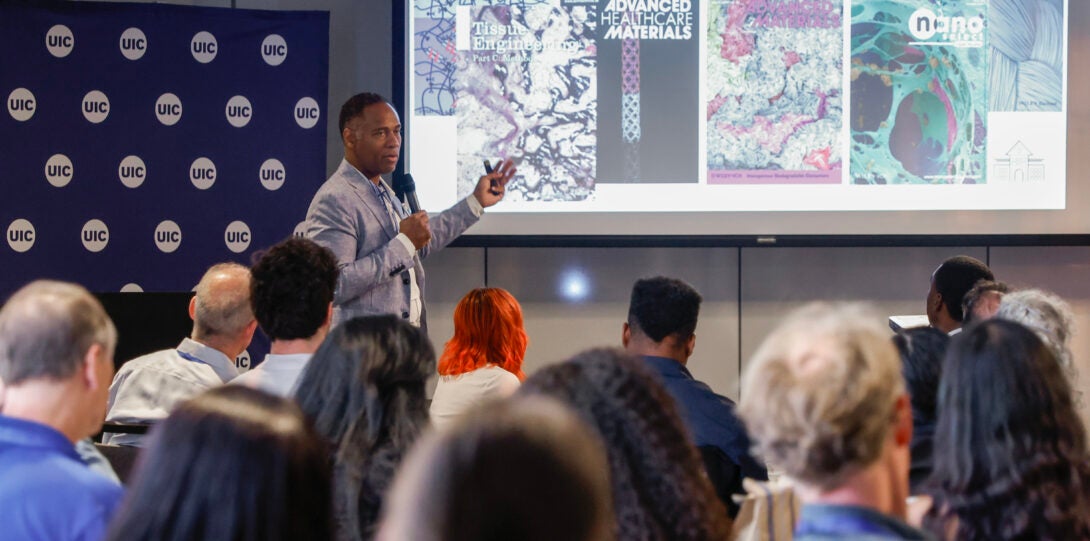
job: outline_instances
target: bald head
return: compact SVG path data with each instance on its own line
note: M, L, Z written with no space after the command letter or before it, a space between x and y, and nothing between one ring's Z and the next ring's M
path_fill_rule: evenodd
M248 268L234 263L222 263L213 266L205 273L195 290L192 315L194 320L193 339L202 342L216 338L235 338L247 331L254 319L250 303L250 272Z
M84 288L75 284L53 281L35 281L17 291L0 310L0 377L7 386L18 385L26 381L41 379L58 381L67 379L79 370L89 349L97 343L111 359L117 338L115 327L100 303Z

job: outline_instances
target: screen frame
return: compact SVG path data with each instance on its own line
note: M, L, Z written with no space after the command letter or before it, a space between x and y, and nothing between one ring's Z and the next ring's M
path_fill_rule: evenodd
M1090 246L1090 185L1079 182L1090 177L1090 152L1077 153L1076 149L1090 149L1090 101L1069 98L1090 95L1090 2L1067 2L1066 24L1068 77L1065 92L1067 103L1066 201L1064 210L832 211L749 211L681 213L660 212L606 213L514 213L494 212L455 241L451 246L474 247L660 247L735 247L956 246ZM405 142L412 128L408 90L411 75L409 21L413 7L411 2L394 2L392 13L392 100L396 109L403 112L402 122ZM405 143L397 169L403 175L412 149ZM871 230L875 233L854 233Z

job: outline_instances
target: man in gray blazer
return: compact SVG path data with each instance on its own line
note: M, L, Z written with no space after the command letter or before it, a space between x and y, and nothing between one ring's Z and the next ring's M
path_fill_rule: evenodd
M402 139L399 116L390 103L377 94L361 93L350 98L341 109L339 123L345 156L337 170L320 188L311 202L306 219L306 236L331 250L337 259L340 272L334 298L333 325L357 316L377 314L395 314L427 330L423 298L425 276L420 261L432 251L441 249L478 221L484 209L502 200L506 184L516 172L512 161L504 161L491 173L481 177L472 194L445 211L431 217L424 211L408 214L380 175L393 172L398 161Z

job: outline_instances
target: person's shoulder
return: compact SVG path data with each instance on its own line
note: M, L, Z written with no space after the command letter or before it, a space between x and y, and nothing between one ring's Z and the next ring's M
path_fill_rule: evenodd
M154 369L166 358L175 353L177 349L171 348L156 351L139 356L125 362L118 370L117 374L120 375L126 373L150 368Z
M6 468L3 492L9 495L14 493L29 499L43 498L48 500L54 498L59 494L64 494L67 499L81 500L86 503L99 502L112 505L121 497L123 492L120 486L93 470L75 458L56 452L36 452L32 454L24 453Z

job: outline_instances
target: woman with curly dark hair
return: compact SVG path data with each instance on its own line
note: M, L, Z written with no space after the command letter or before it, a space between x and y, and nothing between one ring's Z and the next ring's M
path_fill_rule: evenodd
M314 421L316 430L330 442L334 474L333 499L335 538L339 540L371 539L374 535L384 495L402 458L428 423L424 383L435 368L434 350L424 333L393 315L354 318L335 328L315 353L302 377L295 396L303 412Z
M730 537L731 522L705 473L700 457L679 417L673 402L653 376L635 359L616 349L593 349L580 354L566 362L541 369L527 380L519 390L518 395L542 395L555 398L571 407L599 433L605 443L610 469L617 539L628 541L661 540L722 540Z
M926 491L934 498L923 525L943 538L964 540L1063 540L1090 539L1090 468L1085 431L1073 406L1072 391L1052 350L1028 329L1016 323L994 319L971 326L952 341L943 366L939 395L939 414L934 443L933 469Z

